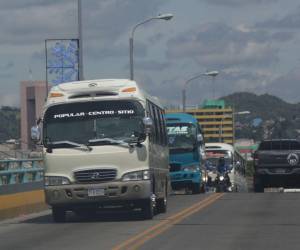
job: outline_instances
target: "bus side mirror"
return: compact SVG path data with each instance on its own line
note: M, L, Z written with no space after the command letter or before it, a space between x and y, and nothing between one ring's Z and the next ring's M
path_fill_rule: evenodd
M149 117L144 117L143 119L143 123L145 127L145 132L146 134L150 134L152 132L153 126L153 120Z
M31 128L31 139L35 142L41 141L40 140L41 138L40 133L40 129L38 125L34 126Z
M203 138L202 134L198 134L197 137L197 142L201 144L203 142Z
M40 141L41 139L41 131L40 126L39 126L42 121L41 117L40 119L39 117L36 122L36 125L31 128L31 137L32 141L34 141L36 143Z

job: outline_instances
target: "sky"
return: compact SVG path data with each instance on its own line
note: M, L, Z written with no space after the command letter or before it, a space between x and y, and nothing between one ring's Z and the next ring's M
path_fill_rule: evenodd
M236 92L246 91L261 94L267 93L275 95L291 103L300 103L300 0L124 0L82 0L83 54L84 79L129 78L129 36L134 25L146 19L165 13L172 13L175 17L169 21L155 20L141 26L136 31L134 37L134 66L135 80L150 94L159 98L167 106L179 106L181 102L181 94L184 83L194 76L213 70L219 70L219 75L214 79L206 76L202 76L190 82L187 87L187 105L199 105L206 99L216 98ZM45 39L78 38L77 17L77 0L0 0L0 105L19 106L20 92L20 80L45 80Z

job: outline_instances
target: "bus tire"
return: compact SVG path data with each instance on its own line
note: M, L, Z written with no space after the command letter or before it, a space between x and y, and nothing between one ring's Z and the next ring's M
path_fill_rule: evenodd
M206 191L206 184L202 183L200 190L200 193L205 193Z
M54 222L65 222L66 220L66 210L64 208L56 207L52 207L52 217Z
M153 218L154 214L154 207L152 199L151 198L149 199L144 201L142 205L141 211L142 217L145 220L151 220Z
M192 184L192 194L199 194L201 192L201 188L199 184L200 183L194 183L196 184Z
M165 193L164 197L157 200L157 206L156 208L158 213L166 213L167 211L167 201L168 191L166 187L165 192Z

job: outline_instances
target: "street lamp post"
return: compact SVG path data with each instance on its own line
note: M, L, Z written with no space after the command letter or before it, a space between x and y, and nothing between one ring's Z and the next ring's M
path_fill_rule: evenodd
M82 32L82 4L81 0L78 0L77 4L78 18L78 32L79 50L79 56L78 54L79 60L78 64L79 66L79 80L83 80L84 79L83 70L83 49Z
M131 35L129 39L130 58L130 79L133 80L134 78L134 69L133 54L134 44L133 46L134 36L135 30L140 26L150 21L158 19L163 20L169 20L173 18L173 14L161 14L157 16L149 18L137 24L132 28Z
M186 109L186 90L188 83L192 81L193 80L194 80L203 76L208 76L215 77L220 73L217 71L211 71L203 73L202 73L196 76L189 79L184 83L182 91L182 109L184 113Z

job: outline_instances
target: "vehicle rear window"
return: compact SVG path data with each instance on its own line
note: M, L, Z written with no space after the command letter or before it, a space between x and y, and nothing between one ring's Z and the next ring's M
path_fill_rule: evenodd
M296 141L294 141L290 143L290 149L293 150L300 150L300 142Z
M258 150L271 150L272 149L271 144L271 142L261 142L259 146Z
M285 140L283 141L267 141L261 142L259 146L259 150L300 150L300 142L298 141L291 141Z

